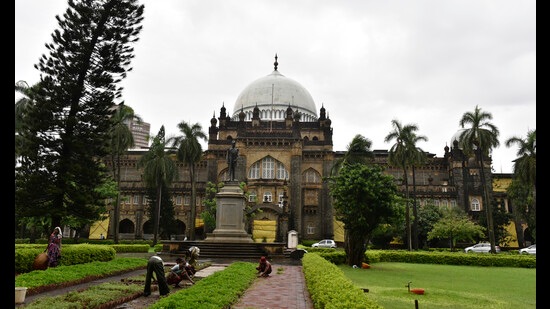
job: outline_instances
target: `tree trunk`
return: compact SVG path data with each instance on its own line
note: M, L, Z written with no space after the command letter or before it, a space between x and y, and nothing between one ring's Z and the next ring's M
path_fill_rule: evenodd
M413 164L412 168L413 186L413 214L412 237L412 243L413 249L417 250L419 249L418 228L418 219L417 208L416 191L416 187L415 168Z
M366 247L365 246L366 237L360 233L358 233L345 229L345 250L347 258L346 262L348 266L356 265L361 268L361 264L364 260Z
M492 208L492 204L489 198L486 186L486 181L484 172L483 153L481 147L478 147L479 154L480 170L482 187L483 193L483 197L485 201L485 208L487 219L488 231L491 248L491 253L496 254L496 242L494 232L493 215Z
M191 186L191 203L190 207L189 226L189 239L193 241L195 240L195 228L196 206L196 183L194 175L195 174L194 165L195 164L190 164L189 167Z
M113 227L114 243L117 244L119 243L119 232L120 210L120 176L121 172L120 161L120 157L121 156L117 155L116 177L117 187L117 193L116 202L114 206L114 210Z
M410 211L409 194L408 181L407 168L403 165L404 175L405 192L406 210L406 235L407 239L406 241L408 250L412 252L412 246L411 242L412 242L411 232L410 215Z
M161 186L159 183L157 186L157 205L155 217L154 228L154 233L153 231L154 236L153 243L153 247L157 244L158 238L160 219L160 215L161 201L162 195Z

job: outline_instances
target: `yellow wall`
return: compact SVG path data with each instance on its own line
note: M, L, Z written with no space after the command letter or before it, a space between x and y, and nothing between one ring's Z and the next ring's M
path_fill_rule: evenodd
M92 224L90 228L89 239L100 239L101 233L106 239L107 237L108 229L110 220L109 219L109 218L104 219L106 220L101 220L96 222Z
M276 221L266 220L254 220L253 236L252 236L255 242L263 242L264 236L267 242L274 242L276 237Z
M344 223L340 221L339 221L334 217L333 225L334 233L334 241L343 243L344 241Z

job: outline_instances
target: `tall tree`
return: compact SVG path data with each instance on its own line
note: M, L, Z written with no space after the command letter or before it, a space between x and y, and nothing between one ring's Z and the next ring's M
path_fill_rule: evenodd
M491 113L484 112L476 105L474 112L465 112L459 122L461 128L465 128L459 136L459 145L467 155L475 155L480 167L480 178L482 186L483 196L485 208L485 212L487 217L487 227L491 249L491 253L496 254L496 242L493 218L492 201L489 200L488 190L487 186L492 186L492 183L487 184L484 168L484 163L490 161L483 158L488 157L492 149L499 146L499 139L498 141L499 132L498 128L489 121L493 118ZM464 127L469 124L469 128Z
M366 240L371 238L371 233L380 225L392 222L392 218L399 213L397 190L393 177L384 174L381 167L357 163L353 164L344 164L337 175L329 178L330 193L334 200L334 207L337 219L344 223L345 239L345 248L348 265L360 265L363 260L366 247Z
M162 190L163 187L169 187L178 176L178 171L175 163L166 151L166 144L164 126L161 127L157 135L153 139L152 144L149 150L138 162L138 168L143 168L143 178L146 184L149 189L154 188L156 191L155 213L153 218L154 222L154 235L153 246L157 245L161 212Z
M415 133L418 129L417 125L413 124L402 125L399 121L394 119L392 122L393 130L385 138L385 142L397 141L390 147L388 160L389 164L403 169L403 182L405 186L406 218L406 225L407 245L409 250L412 250L412 241L410 217L410 198L408 176L408 169L420 163L424 154L420 148L416 147L416 143L420 141L428 141L425 136L420 136ZM416 249L418 245L417 232L417 228L415 230L415 239ZM414 208L414 214L417 218L416 209L416 202ZM419 224L415 217L415 228ZM415 179L413 179L413 184L415 184Z
M532 233L536 230L536 140L536 130L528 130L526 138L514 136L509 138L505 141L505 145L509 147L516 145L518 146L517 157L514 161L514 174L510 191L513 201L518 203L514 207L515 211L513 212L516 217L516 228L522 231L518 235L523 235L523 229L522 229L517 216L522 216L526 221ZM525 246L522 240L521 244Z
M178 128L183 135L176 136L170 139L172 146L177 147L177 160L187 165L188 169L191 186L191 200L189 222L188 221L189 231L189 240L195 240L196 199L196 164L201 160L203 152L199 139L207 141L207 137L199 123L191 124L183 121L178 124Z
M107 155L106 143L111 124L109 120L113 101L121 97L122 88L117 85L126 75L133 57L132 43L138 40L144 7L134 0L76 1L69 0L67 9L62 17L56 16L59 27L52 35L52 43L45 44L50 54L41 57L35 67L40 73L40 85L30 98L33 102L25 116L21 160L21 166L16 169L16 204L23 214L51 216L53 226L61 225L63 218L71 216L80 217L101 211L98 205L103 205L102 197L94 190L108 179L101 164L101 159Z
M370 159L374 158L374 155L371 149L372 144L371 140L365 137L358 133L347 146L347 150L343 157L336 160L331 170L331 174L337 174L339 169L345 164L361 163L366 164L370 163Z
M510 147L517 144L518 148L516 155L518 156L514 161L514 177L526 184L533 187L533 194L536 199L536 130L529 130L525 139L516 136L508 138L505 142L506 147Z
M23 120L26 115L28 109L33 103L31 98L33 89L36 89L40 85L29 86L27 82L21 80L15 83L15 92L22 95L15 103L15 153L16 165L17 163L17 159L21 153L22 139L21 133L23 129Z
M121 158L127 150L135 145L133 135L128 125L130 121L142 122L142 119L139 115L135 114L133 109L123 103L121 103L115 106L113 115L111 118L112 124L109 136L109 147L112 175L116 182L118 193L115 200L114 209L114 213L111 224L114 237L114 241L117 245L119 242L119 232L120 210L120 194L121 172Z

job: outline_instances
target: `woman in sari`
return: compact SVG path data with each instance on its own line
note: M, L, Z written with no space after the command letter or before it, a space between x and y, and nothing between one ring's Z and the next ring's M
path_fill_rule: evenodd
M49 243L47 249L49 263L49 267L54 267L58 266L59 261L61 257L61 245L62 233L60 227L56 227L52 233L51 234L49 239Z

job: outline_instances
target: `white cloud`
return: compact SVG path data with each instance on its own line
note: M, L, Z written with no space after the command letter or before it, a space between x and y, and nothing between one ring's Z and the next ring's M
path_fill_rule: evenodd
M333 124L335 150L344 150L355 134L361 134L372 140L374 149L388 149L391 145L383 142L384 138L391 130L391 119L399 119L403 124L414 123L419 126L419 133L428 137L429 141L418 146L440 156L452 136L459 128L458 122L462 115L478 106L493 114L493 122L500 130L501 146L493 151L493 168L498 172L511 172L516 150L504 147L504 139L513 136L526 136L527 130L536 128L536 1L327 1L266 1L256 0L162 1L146 0L144 28L135 47L134 69L123 82L125 101L151 125L151 134L156 134L161 125L165 125L168 135L177 133L176 124L183 120L201 124L206 133L213 113L218 117L222 101L230 114L237 96L249 83L272 72L275 52L279 57L279 72L308 88L319 109L323 104ZM39 74L32 67L46 50L44 44L50 41L50 35L57 27L54 16L64 12L66 1L17 0L15 4L15 81L37 82Z

